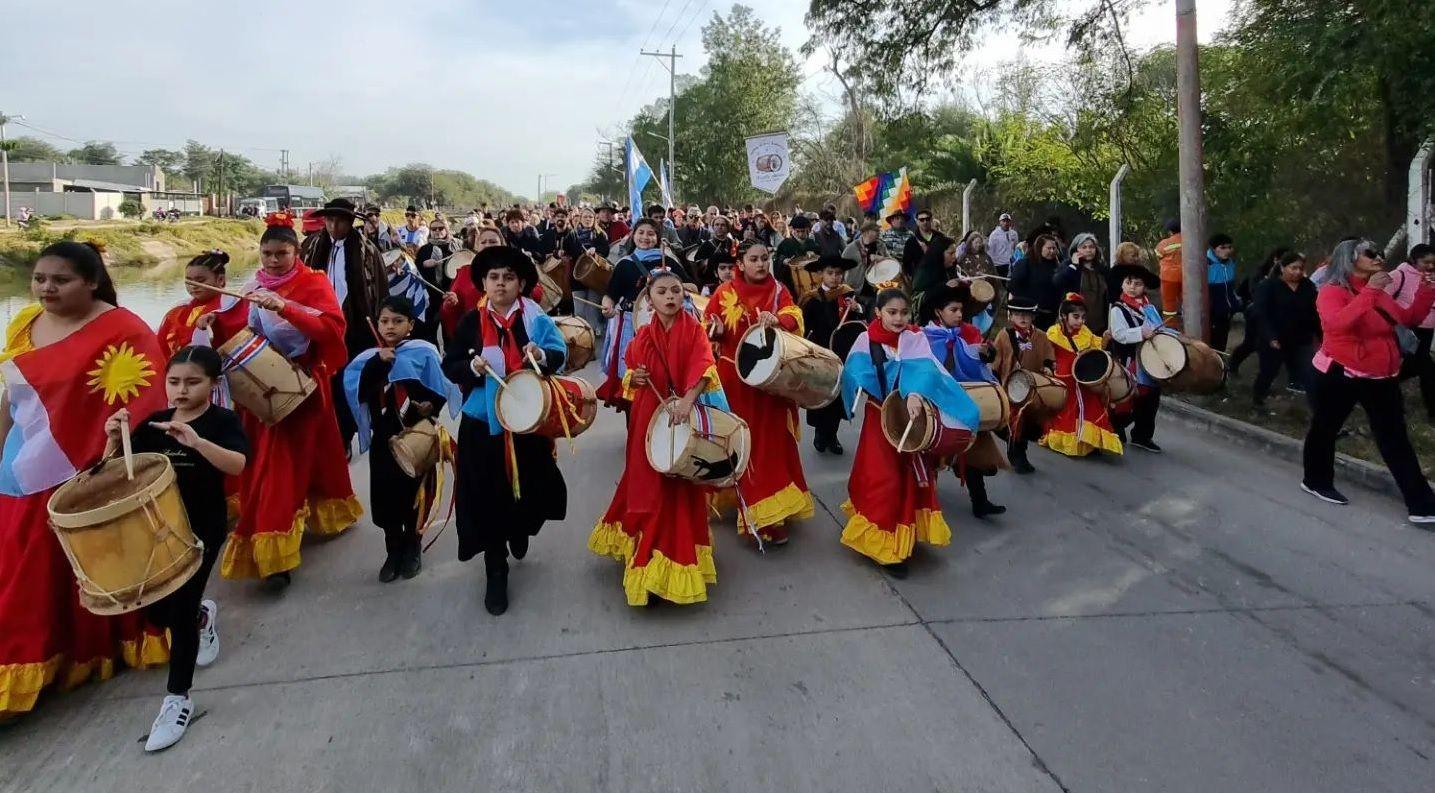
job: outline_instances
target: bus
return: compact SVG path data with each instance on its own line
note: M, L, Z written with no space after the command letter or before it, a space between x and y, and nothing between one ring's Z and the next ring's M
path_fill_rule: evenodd
M300 185L271 185L265 187L261 193L262 197L277 199L280 209L288 209L301 217L306 211L321 207L325 201L325 195L322 188Z

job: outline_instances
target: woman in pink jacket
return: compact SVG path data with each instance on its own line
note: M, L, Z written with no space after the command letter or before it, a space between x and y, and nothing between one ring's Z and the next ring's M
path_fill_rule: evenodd
M1435 273L1423 273L1411 304L1403 307L1385 290L1394 280L1384 269L1380 250L1369 240L1349 240L1339 244L1331 256L1324 285L1319 289L1317 304L1324 340L1312 363L1316 371L1313 413L1304 446L1304 476L1301 489L1333 504L1350 503L1334 486L1335 440L1357 402L1364 408L1380 453L1404 497L1413 524L1435 524L1435 495L1423 473L1407 434L1399 378L1402 360L1395 329L1399 325L1413 327L1426 318L1435 304Z
M1406 358L1400 373L1401 381L1417 377L1429 420L1435 424L1435 359L1431 358L1432 337L1435 337L1435 308L1412 330L1420 343L1415 354ZM1423 279L1435 269L1435 246L1421 243L1412 247L1407 262L1403 263L1392 272L1392 283L1386 288L1400 306L1408 308L1413 304Z

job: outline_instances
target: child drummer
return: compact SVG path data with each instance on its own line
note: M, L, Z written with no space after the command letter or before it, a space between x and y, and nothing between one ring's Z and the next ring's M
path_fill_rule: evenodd
M994 349L985 340L980 330L965 318L981 313L985 306L974 300L966 283L953 286L945 284L924 294L921 309L922 329L935 357L949 374L960 383L973 382L998 383L989 365L995 355ZM1002 455L991 432L980 432L973 446L954 462L954 467L970 493L973 516L980 518L1006 513L1006 507L990 502L984 479L1010 466Z
M535 364L544 376L562 370L567 347L557 327L536 302L521 295L537 280L537 268L524 252L508 247L492 247L480 252L473 262L470 276L483 285L486 302L461 318L443 362L444 371L465 393L459 431L455 493L460 562L483 553L487 578L485 605L490 614L500 615L508 609L508 554L522 560L527 553L529 541L547 520L562 520L566 513L567 488L556 462L553 442L544 436L508 433L497 420L496 401L503 379L512 373Z
M1047 336L1036 329L1034 325L1038 307L1034 300L1012 296L1006 306L1009 325L994 338L992 345L994 351L993 372L1001 383L1006 384L1017 369L1054 376L1055 356L1053 345ZM1027 451L1029 442L1039 439L1043 433L1042 417L1030 406L1018 412L1010 432L1007 452L1014 470L1018 474L1029 474L1036 471L1029 461Z
M1111 352L1119 364L1126 368L1137 387L1129 409L1118 413L1115 419L1118 436L1126 443L1126 428L1131 427L1130 445L1157 454L1162 448L1153 441L1156 417L1160 400L1160 383L1149 376L1139 364L1137 353L1143 342L1163 329L1161 312L1148 298L1148 290L1159 287L1159 277L1139 264L1127 263L1112 267L1111 282L1121 284L1122 294L1110 309L1108 325L1113 341Z
M210 402L211 393L221 374L221 358L211 347L187 346L175 352L165 372L165 390L172 407L152 414L136 429L131 442L134 453L151 452L166 455L172 465L191 530L204 546L201 568L179 589L145 609L149 622L170 630L171 652L166 696L146 742L145 751L158 751L179 742L194 717L194 701L189 697L195 666L208 667L218 656L217 605L203 596L207 581L229 531L224 479L243 472L249 449L238 414ZM106 457L121 449L121 425L129 422L128 410L120 409L106 421L107 438Z
M641 328L627 351L626 397L632 402L625 456L626 466L608 509L591 533L588 546L596 554L612 557L625 564L623 583L629 605L646 606L653 595L679 605L706 601L708 585L716 582L707 505L707 489L696 482L660 475L647 460L647 433L655 420L677 425L690 421L690 414L697 401L727 410L709 341L699 320L684 309L685 293L681 279L674 271L654 271L646 288L656 319Z
M749 424L752 440L751 465L736 487L739 499L739 532L745 536L754 535L772 545L783 545L789 540L787 521L810 518L814 512L814 502L805 479L797 445L797 407L791 400L753 388L741 379L735 364L741 339L753 327L775 328L801 336L802 316L787 290L770 275L770 250L758 240L747 240L739 246L739 269L733 280L718 287L704 309L704 320L710 336L718 341L721 355L718 370L725 394L735 414Z
M1094 451L1107 451L1118 455L1123 453L1123 447L1114 430L1109 410L1101 395L1076 381L1074 366L1078 354L1089 350L1101 349L1101 339L1085 325L1087 309L1083 296L1076 293L1067 293L1058 308L1058 320L1047 330L1047 337L1053 343L1055 359L1055 375L1068 390L1066 406L1049 423L1040 443L1050 449L1072 457L1086 456Z
M848 484L849 499L841 506L848 518L840 542L871 559L896 578L904 577L917 540L939 547L950 544L951 531L942 514L935 490L937 462L921 454L901 453L883 430L881 405L888 394L896 390L906 401L907 412L914 416L925 410L924 402L935 406L944 427L969 439L979 423L979 410L964 390L937 361L924 335L910 323L909 301L904 291L886 288L875 297L876 316L848 354L842 375L842 400L849 417L855 411L859 394L866 394L866 405L857 449Z
M843 281L846 271L856 266L856 261L839 256L824 256L804 266L807 271L819 274L820 280L818 286L799 296L798 303L802 310L807 340L830 350L833 333L847 318L861 316L861 306L856 302L854 289ZM814 448L819 452L826 451L841 456L844 450L837 436L837 429L846 412L839 400L825 407L807 410L807 424L814 429Z
M376 327L380 346L361 353L344 370L345 395L356 420L360 450L369 452L371 514L374 523L385 532L386 558L379 572L379 580L387 584L400 576L411 580L421 569L420 536L438 496L438 467L417 478L407 476L396 461L389 441L406 429L436 414L446 402L455 415L460 398L457 387L444 376L439 351L428 341L409 338L418 325L419 311L406 297L392 296L382 302ZM446 433L440 433L440 446L447 446Z

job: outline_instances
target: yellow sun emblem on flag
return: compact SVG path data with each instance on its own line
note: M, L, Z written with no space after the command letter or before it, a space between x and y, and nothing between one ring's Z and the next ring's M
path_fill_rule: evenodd
M738 296L734 290L728 289L720 296L719 304L723 321L729 330L736 330L739 322L746 313L746 307L740 304Z
M103 390L105 404L113 404L117 399L123 404L139 394L139 389L150 385L152 377L155 373L150 361L142 354L136 351L127 341L117 347L113 345L108 346L101 358L95 361L96 368L85 373L92 377L87 381L92 393Z

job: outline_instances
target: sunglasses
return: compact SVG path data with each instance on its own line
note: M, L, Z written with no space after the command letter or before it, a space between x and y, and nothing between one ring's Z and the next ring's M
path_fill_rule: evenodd
M405 213L405 217L410 218L417 217L417 213Z
M929 222L933 219L929 216L919 216L917 219L918 222Z

